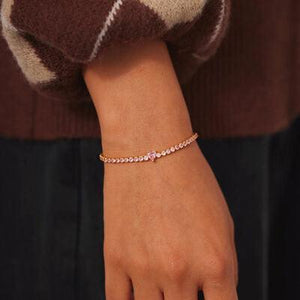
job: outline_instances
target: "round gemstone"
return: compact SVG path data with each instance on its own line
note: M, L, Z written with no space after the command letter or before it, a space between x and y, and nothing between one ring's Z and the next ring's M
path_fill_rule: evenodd
M179 149L180 147L182 150L183 146L183 143L180 143L179 145Z
M122 163L124 163L125 159L123 158L121 158L120 161Z
M115 163L116 161L116 159L112 159L112 161L110 162Z
M167 155L166 154L166 151L162 151L161 154L163 156Z
M168 148L166 151L167 154L170 154L171 152L170 148L169 150Z
M124 161L126 163L130 162L129 161L129 158L125 158Z
M139 160L141 163L144 159L144 157L142 156L141 157L140 155Z
M159 158L161 157L161 153L156 153L156 157Z
M135 157L134 160L136 162L140 161L139 160L139 157Z
M130 156L129 161L131 164L134 160L134 158L132 157L131 158Z
M120 159L116 159L116 163L120 163Z
M177 146L176 144L175 149L178 150L180 149L178 144Z
M172 146L170 150L172 151L170 152L175 152L175 148L173 147Z
M145 155L144 157L144 161L148 161L149 159L148 155Z

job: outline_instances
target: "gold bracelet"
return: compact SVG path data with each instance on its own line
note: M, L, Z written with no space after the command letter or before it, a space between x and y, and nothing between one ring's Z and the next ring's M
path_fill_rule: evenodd
M104 162L105 163L114 163L112 164L121 163L135 163L151 161L151 162L155 162L155 160L165 156L173 153L186 147L193 142L198 138L198 134L194 133L191 137L177 144L166 149L161 151L157 151L153 150L144 155L139 156L121 157L109 157L104 155L103 153L99 155L100 160Z

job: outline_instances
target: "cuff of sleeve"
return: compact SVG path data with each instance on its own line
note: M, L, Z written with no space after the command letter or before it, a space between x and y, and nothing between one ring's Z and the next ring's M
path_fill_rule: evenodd
M52 97L61 98L86 98L88 94L81 75L81 66L95 59L100 59L104 49L114 46L123 46L129 43L145 39L156 39L161 38L167 42L180 83L184 83L191 78L201 63L209 58L216 50L223 36L228 23L229 9L229 0L113 0L88 0L84 1L74 0L3 0L1 11L3 34L20 67L30 84L39 91Z

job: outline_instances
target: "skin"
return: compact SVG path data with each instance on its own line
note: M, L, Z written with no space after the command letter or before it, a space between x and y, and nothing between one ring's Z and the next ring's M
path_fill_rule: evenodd
M234 241L234 226L226 202L213 173L195 141L186 148L156 161L136 164L106 164L104 178L104 221L105 227L104 250L106 281L106 296L108 300L183 300L196 300L198 289L203 290L206 300L237 300L236 286L237 282L237 265ZM107 51L102 58L86 67L83 74L97 111L101 130L101 140L104 153L110 156L142 155L150 150L162 150L191 136L193 132L188 111L165 44L159 41L149 41Z

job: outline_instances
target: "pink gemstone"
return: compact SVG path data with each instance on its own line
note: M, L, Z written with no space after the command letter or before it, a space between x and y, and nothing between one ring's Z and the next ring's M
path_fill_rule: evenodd
M180 149L178 144L177 146L176 144L175 149L178 150Z
M151 161L154 162L156 158L156 151L152 151L148 153L148 156Z
M171 152L170 148L169 150L168 148L166 151L167 154L170 154Z

